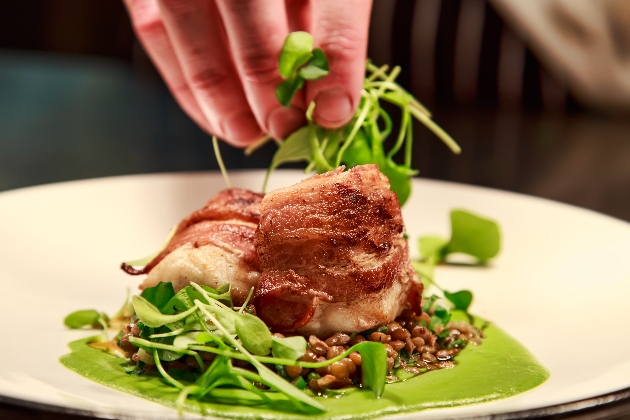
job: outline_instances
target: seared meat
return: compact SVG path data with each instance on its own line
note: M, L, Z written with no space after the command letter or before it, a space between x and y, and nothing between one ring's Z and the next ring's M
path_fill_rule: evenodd
M259 220L259 208L263 195L240 189L229 189L220 192L207 203L205 207L191 214L178 225L174 236L166 248L140 271L123 264L121 268L130 274L149 274L140 287L143 288L155 286L161 281L172 282L176 291L188 285L191 281L216 288L225 283L230 283L232 288L232 298L236 305L242 304L250 290L257 284L260 274L253 239Z
M343 173L343 168L307 179L298 184L268 193L261 202L260 224L254 237L262 274L253 299L257 315L275 330L323 336L338 331L344 332L361 331L389 322L397 316L408 302L418 305L422 285L410 264L407 240L403 239L404 227L400 208L396 195L389 188L389 182L376 165L363 165Z

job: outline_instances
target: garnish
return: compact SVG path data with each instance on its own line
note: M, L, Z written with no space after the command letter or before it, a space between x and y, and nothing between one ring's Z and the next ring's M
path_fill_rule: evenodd
M144 290L141 295L132 297L133 309L138 320L135 324L139 330L136 336L127 337L128 342L137 347L138 367L127 372L135 375L142 374L145 365L154 366L166 382L180 390L178 401L180 409L188 398L199 399L211 394L216 387L224 385L239 388L261 403L269 402L269 397L252 384L261 384L282 395L300 412L325 411L324 407L303 391L305 380L290 382L269 369L267 365L276 365L281 373L286 366L314 369L330 366L357 351L363 360L362 383L365 388L371 389L377 398L383 394L387 371L387 353L383 344L374 342L363 342L355 345L332 359L321 362L307 362L298 360L307 351L307 342L302 336L284 337L272 336L266 325L258 318L232 305L229 284L217 289L193 283L176 293L171 283L162 282L155 286ZM186 383L178 380L163 364L173 362L185 356L195 358L198 373L188 377ZM96 311L77 311L69 316L68 325L92 325ZM251 369L232 366L232 359L248 362ZM203 352L215 355L214 359L201 356ZM95 338L101 344L103 338Z
M263 187L264 192L270 173L277 167L287 162L307 161L306 173L314 170L317 174L333 170L342 165L351 168L358 165L373 163L389 178L392 191L396 192L401 205L407 201L411 191L411 176L418 174L411 166L413 136L412 127L413 117L421 122L434 133L455 153L460 153L460 149L456 142L432 120L429 111L395 81L400 71L400 66L387 73L388 66L378 67L368 62L366 68L367 74L361 94L361 101L353 119L346 126L333 130L324 128L312 122L313 102L307 111L308 125L297 130L281 143L270 165ZM294 32L287 37L279 61L280 73L286 80L279 85L276 93L281 103L286 106L295 93L301 88L305 79L322 77L329 71L324 53L319 49L312 50L312 36L303 32ZM390 116L381 106L381 100L400 107L402 116L400 128L393 146L389 151L385 150L384 143L392 131L393 124ZM404 146L404 163L398 165L393 158Z
M285 40L279 59L279 70L280 74L285 80L277 86L275 94L278 100L284 107L289 107L292 99L303 85L305 80L316 80L328 74L329 72L328 62L324 53L320 48L313 49L313 37L307 32L298 31L289 34Z
M426 286L432 285L439 289L447 300L453 305L453 309L460 310L467 312L473 298L472 292L468 290L462 290L454 292L449 292L437 284L434 277L434 267L438 264L444 262L449 255L458 253L468 255L474 258L477 264L484 264L499 253L501 241L500 230L496 222L465 210L452 210L450 214L451 228L451 238L447 239L440 236L424 236L419 239L419 245L421 256L420 261L412 261L413 266Z

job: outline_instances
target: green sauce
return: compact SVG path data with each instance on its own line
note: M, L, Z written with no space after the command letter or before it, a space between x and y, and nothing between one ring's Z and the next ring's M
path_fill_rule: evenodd
M370 390L348 389L343 397L320 399L329 412L312 415L299 415L278 401L273 404L274 408L268 406L254 405L244 392L241 406L209 402L188 401L184 410L213 416L240 419L267 418L322 418L331 419L348 417L366 419L381 416L444 407L453 407L497 400L525 392L543 383L549 376L549 372L519 343L493 324L489 324L484 331L486 337L480 346L470 345L456 357L457 367L430 372L405 381L387 385L382 398L376 400ZM129 375L124 372L126 361L90 347L85 339L70 343L71 353L61 357L60 362L66 367L91 380L111 388L174 408L179 390L166 384L161 377L147 374L140 376ZM220 402L222 395L242 395L239 390L217 389L211 397Z

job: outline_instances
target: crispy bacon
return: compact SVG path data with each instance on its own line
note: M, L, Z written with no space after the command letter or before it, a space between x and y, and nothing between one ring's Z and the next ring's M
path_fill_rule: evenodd
M402 310L407 302L415 303L423 288L410 264L407 240L403 239L404 226L397 197L389 188L389 182L375 165L363 165L343 173L343 168L307 179L296 185L271 192L262 200L260 224L254 238L262 275L253 298L257 315L275 330L305 334L323 335L337 331L362 331L393 320Z
M203 207L180 222L172 239L164 250L142 269L135 269L123 263L121 268L131 275L148 274L140 288L150 287L157 284L161 281L172 282L176 291L193 281L214 287L227 283L232 284L232 296L236 304L242 304L251 287L255 286L260 275L257 252L255 252L253 239L260 217L259 208L263 195L247 190L233 188L221 191Z

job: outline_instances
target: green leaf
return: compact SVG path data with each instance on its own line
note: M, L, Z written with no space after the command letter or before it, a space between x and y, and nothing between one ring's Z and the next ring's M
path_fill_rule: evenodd
M438 298L439 300L439 296L432 294L427 300L422 309L423 312L429 312L434 303Z
M469 307L472 302L473 296L471 292L467 290L462 290L457 292L451 293L447 291L443 292L446 299L447 299L454 304L454 309L458 309L463 311L467 311Z
M273 357L285 359L296 360L306 353L307 341L301 336L294 336L292 337L280 338L272 337L272 353Z
M397 194L398 200L400 205L403 206L408 199L411 193L411 180L408 168L401 165L397 165L391 160L388 159L379 165L381 172L387 176L390 182L390 189Z
M387 352L385 347L382 343L374 342L364 342L355 346L356 351L360 353L362 362L361 363L362 381L363 387L371 389L376 397L380 398L384 391L386 381L387 369Z
M321 411L326 411L325 407L275 374L267 367L256 359L244 346L244 344L240 343L231 336L227 335L225 337L228 342L246 356L249 362L255 367L259 374L262 382L271 388L281 392L296 401ZM215 324L221 332L227 332L224 326L217 319ZM198 306L201 311L211 318L213 315L208 312L205 306Z
M419 245L420 253L423 259L423 260L427 261L433 257L432 261L435 263L441 262L444 258L444 254L449 243L448 239L438 236L424 236L419 239Z
M160 349L156 351L160 360L168 362L180 359L184 354L180 352L170 350ZM173 345L176 347L181 347L185 348L188 346L175 345L173 341L180 337L169 337L159 338L154 340L155 342L168 345Z
M263 186L263 190L265 192L269 177L272 171L279 166L285 163L303 161L310 161L313 155L311 141L311 137L313 134L311 130L311 126L304 126L291 134L278 148L267 171Z
M434 269L435 265L431 262L412 261L412 265L423 282L425 282L427 279L429 283L433 283L434 273Z
M363 129L360 129L356 134L354 139L344 152L342 156L341 162L345 164L349 168L351 168L359 165L368 164L373 162L373 158L371 150L371 146Z
M308 61L305 66L299 69L298 74L302 77L307 80L316 80L321 78L325 76L330 72L329 67L327 59L322 49L317 48L312 51L312 57Z
M100 316L99 312L93 309L89 309L85 310L79 310L72 313L65 317L64 323L67 327L75 329L91 325L98 322Z
M442 325L446 326L451 317L451 313L445 308L439 305L436 305L434 309L434 315L439 321ZM433 322L433 318L432 316L432 320Z
M274 155L272 160L271 167L273 169L285 163L310 160L312 153L310 139L312 135L311 127L305 126L292 133L280 146Z
M477 258L483 262L496 256L500 250L500 232L498 224L493 221L464 210L452 210L451 215L452 237L447 249L447 253L461 252Z
M281 76L286 79L292 77L296 70L310 59L313 54L313 38L309 33L301 31L289 33L285 40L279 58L279 71Z
M163 314L153 305L144 298L143 297L134 295L132 298L132 303L137 316L146 327L156 328L166 324L169 324L183 319L197 310L194 306L186 311L173 315L167 315Z
M304 83L304 78L303 78L296 74L290 78L280 83L276 88L275 93L278 100L283 106L289 108L292 100L295 94L300 90Z
M186 348L191 344L199 344L199 340L197 340L198 336L203 334L210 335L204 332L192 331L194 332L189 332L176 336L172 344L177 347ZM206 337L201 337L204 338Z
M235 324L236 328L236 332L241 342L246 349L255 355L264 356L270 353L272 345L272 336L264 322L259 317L244 313L234 313L236 316Z
M164 309L169 302L175 295L174 289L172 283L168 282L160 282L159 284L153 287L148 288L142 291L141 296L154 306L160 309Z

